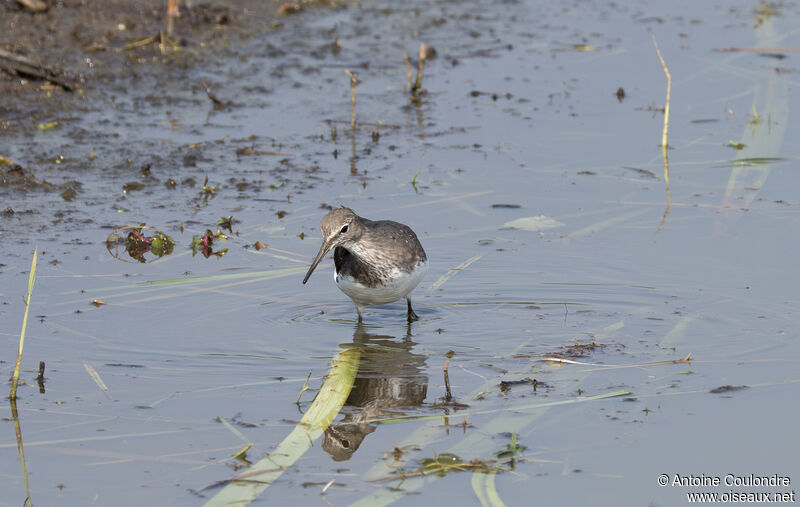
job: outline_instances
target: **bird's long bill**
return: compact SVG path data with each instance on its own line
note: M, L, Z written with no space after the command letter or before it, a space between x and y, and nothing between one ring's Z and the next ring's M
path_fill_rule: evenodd
M312 273L317 266L321 261L330 249L330 245L325 242L324 241L318 253L309 268L303 280L304 285L310 277Z

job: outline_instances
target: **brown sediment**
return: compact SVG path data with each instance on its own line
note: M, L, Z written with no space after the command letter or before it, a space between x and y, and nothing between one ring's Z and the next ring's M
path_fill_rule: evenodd
M130 75L130 50L120 53L115 50L152 38L151 44L135 48L137 55L158 64L158 46L171 47L170 41L182 48L190 49L194 57L182 56L180 64L185 65L200 53L213 48L215 42L227 40L234 28L262 26L263 20L274 16L278 1L234 0L222 4L200 3L183 4L181 11L161 0L109 0L101 2L84 2L66 0L59 3L59 8L34 12L12 2L0 2L0 31L5 35L0 45L0 83L0 93L18 98L28 91L37 91L52 83L68 90L81 86L90 87ZM18 100L2 106L8 108L23 108L27 105Z

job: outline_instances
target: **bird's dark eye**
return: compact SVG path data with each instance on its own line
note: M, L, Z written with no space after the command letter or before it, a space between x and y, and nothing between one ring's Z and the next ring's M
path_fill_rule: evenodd
M345 224L340 231L341 234L344 234L348 232L349 228L349 224Z

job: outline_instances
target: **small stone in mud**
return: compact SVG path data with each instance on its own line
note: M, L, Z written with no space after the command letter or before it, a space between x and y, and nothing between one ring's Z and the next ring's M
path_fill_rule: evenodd
M144 185L143 184L139 182L134 181L132 182L127 182L123 184L123 193L126 193L132 191L138 191L143 189Z
M147 177L151 176L151 164L147 164L143 165L140 169L142 176Z
M621 87L620 86L616 92L616 96L619 102L621 103L626 96L625 90Z
M60 194L62 198L66 201L72 201L78 193L75 190L70 187L65 190Z
M182 185L190 187L194 187L197 183L196 179L192 177L184 178L181 182Z
M172 190L176 188L176 182L174 179L170 178L165 181L165 187L168 189Z
M14 215L15 213L15 212L11 207L7 207L3 212L2 214L6 217L10 217Z
M287 213L287 212L283 210L280 210L276 213L279 219L285 218L284 217Z
M517 204L506 204L500 203L502 204L492 204L491 207L494 208L507 208L514 209L521 208L521 205Z

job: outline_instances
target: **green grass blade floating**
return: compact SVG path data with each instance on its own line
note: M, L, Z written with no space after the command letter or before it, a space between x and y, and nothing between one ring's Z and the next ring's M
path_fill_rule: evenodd
M38 253L38 246L34 251L29 277L27 296L25 302L25 309L22 327L20 337L17 356L14 370L12 378L12 383L10 395L11 400L15 400L18 384L21 360L23 351L30 303L35 281L35 277Z
M339 352L333 359L330 368L321 388L311 405L294 429L278 446L271 454L249 467L247 471L235 477L218 493L205 504L206 507L231 506L246 506L255 499L301 457L324 432L341 409L350 393L357 373L361 354L359 349L347 349Z

